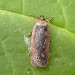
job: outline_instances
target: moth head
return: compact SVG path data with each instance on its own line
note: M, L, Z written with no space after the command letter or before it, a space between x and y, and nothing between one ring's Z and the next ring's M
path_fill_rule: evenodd
M43 15L40 15L39 19L40 21L44 21L45 19Z

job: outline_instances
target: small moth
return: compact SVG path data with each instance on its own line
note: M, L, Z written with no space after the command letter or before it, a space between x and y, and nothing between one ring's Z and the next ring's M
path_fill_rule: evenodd
M31 63L33 66L44 67L46 67L48 63L48 59L49 49L50 40L49 35L48 25L47 20L43 17L45 16L40 16L40 17L35 24L35 26L33 28L31 38L31 49L30 53Z

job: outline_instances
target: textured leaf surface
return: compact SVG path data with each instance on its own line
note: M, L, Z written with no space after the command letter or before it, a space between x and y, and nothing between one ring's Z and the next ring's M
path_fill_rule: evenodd
M75 75L75 1L73 0L36 0L38 1L34 0L0 0L0 75ZM49 22L50 35L51 39L49 53L49 63L47 67L43 68L33 67L30 62L30 57L29 59L28 52L29 54L28 48L24 41L24 35L26 35L30 32L31 32L34 25L34 21L32 19L29 15L31 15L36 18L37 18L41 15L43 15L48 19L49 19L53 16L55 16L55 18L51 21L51 25Z

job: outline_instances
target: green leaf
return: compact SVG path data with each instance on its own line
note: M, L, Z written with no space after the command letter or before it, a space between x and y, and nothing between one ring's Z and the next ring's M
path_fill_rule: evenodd
M75 19L74 21L75 15L75 1L73 0L0 0L0 75L74 75L75 73ZM35 24L30 16L31 14L34 18L38 18L40 15L44 15L45 17L45 18L49 19L53 16L55 16L55 18L51 21L51 25L49 22L50 37L51 41L50 43L49 56L48 66L44 68L40 68L32 66L31 63L30 58L28 55L29 52L28 47L25 43L24 37L30 32L31 32L33 27Z

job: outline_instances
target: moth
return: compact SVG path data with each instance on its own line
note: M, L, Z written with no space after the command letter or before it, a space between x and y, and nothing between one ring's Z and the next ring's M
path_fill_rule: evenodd
M31 40L31 48L30 52L31 64L34 66L42 67L46 67L48 63L48 55L49 57L48 53L49 55L49 50L50 38L48 26L48 21L43 17L45 16L40 16L36 23L35 24L32 31Z

